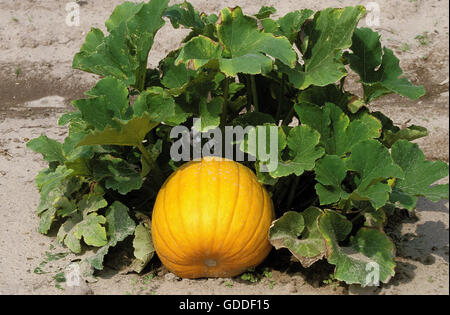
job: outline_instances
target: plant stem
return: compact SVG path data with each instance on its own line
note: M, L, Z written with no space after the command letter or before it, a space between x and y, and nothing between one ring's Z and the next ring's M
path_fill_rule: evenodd
M251 84L250 75L246 75L245 77L247 82L247 90L246 88L247 94L247 104L246 108L247 112L249 112L251 111L252 97L251 88Z
M294 106L292 106L290 110L284 119L283 118L282 125L283 125L287 126L291 121L294 114Z
M300 177L298 176L296 176L294 180L294 182L292 186L291 187L290 192L288 197L286 209L287 209L288 211L291 206L295 196L296 189L299 183Z
M371 208L370 207L366 207L362 209L355 217L350 220L353 224L355 222L364 215L367 211L371 210Z
M220 120L220 125L223 127L225 125L227 118L227 106L229 94L229 78L227 77L225 78L224 87L224 94L223 92L224 101L222 109L221 119Z
M250 76L251 82L251 86L253 102L254 107L256 112L260 111L259 110L259 106L257 93L255 80L255 76L253 75Z
M347 77L343 76L345 77L341 78L339 85L340 87L340 91L343 92L345 82L345 78Z
M284 104L284 93L285 87L286 75L282 73L282 77L280 89L280 93L278 99L278 105L276 114L275 119L278 125L279 119L280 121L281 110Z
M142 92L145 88L145 84L147 68L147 64L148 56L145 60L145 62L141 62L138 69L136 79L136 84L135 86L138 91Z
M156 177L159 186L163 186L162 185L164 181L164 175L159 166L151 157L148 152L145 148L142 143L138 143L138 147L142 154L144 158L144 159L150 167L151 171L153 171L153 172Z

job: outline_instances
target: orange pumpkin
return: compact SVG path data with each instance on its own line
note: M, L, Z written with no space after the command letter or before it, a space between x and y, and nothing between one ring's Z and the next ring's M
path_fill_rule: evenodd
M230 160L214 157L207 157L199 161L192 161L183 165L168 178L158 193L152 216L152 237L156 251L163 264L172 272L182 278L221 277L233 277L261 263L269 253L272 247L268 240L268 231L274 216L273 204L266 190L258 181L253 172L242 164Z

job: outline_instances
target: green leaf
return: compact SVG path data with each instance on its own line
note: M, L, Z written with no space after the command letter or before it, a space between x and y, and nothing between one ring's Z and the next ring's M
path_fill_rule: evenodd
M323 258L325 254L325 243L323 238L318 229L317 221L319 216L323 213L319 208L311 207L300 213L291 211L287 212L279 219L273 222L269 232L269 240L276 249L287 248L301 263L305 267L309 267L315 262Z
M112 76L122 81L127 85L137 85L142 80L141 75L145 73L147 62L148 54L152 46L156 32L165 24L162 16L167 7L168 0L152 0L147 3L134 5L129 3L120 5L113 13L110 19L106 23L110 33L106 38L100 29L96 28L92 29L88 34L85 42L81 48L80 52L75 55L72 66L74 68L104 76Z
M381 208L376 210L372 208L371 209L370 211L365 211L364 214L365 219L364 226L371 228L383 229L384 226L387 221L387 216L384 210L384 207Z
M276 13L278 11L272 6L262 6L256 15L253 15L258 19L265 19L267 18L271 15Z
M280 28L278 32L275 32L275 35L282 35L288 38L291 43L295 42L301 29L303 25L314 13L314 11L307 9L299 10L287 13L284 17L279 18L277 22Z
M196 72L192 70L186 68L184 64L175 65L176 57L170 55L164 59L160 64L160 68L163 74L161 82L166 88L173 89L181 88L187 83L188 83L191 78L195 76Z
M145 148L153 161L156 161L162 151L162 145L163 141L159 138L156 143L149 146L151 148ZM140 176L143 178L152 170L152 166L148 164L148 161L146 160L144 155L142 153L141 158L141 164L142 168Z
M44 135L42 135L39 137L31 140L27 142L27 147L35 152L42 154L44 159L48 162L57 162L60 164L64 164L65 158L61 143L55 140L51 139Z
M53 222L56 216L56 213L57 209L53 207L47 209L42 211L40 215L40 220L38 228L38 232L42 234L47 234L50 229Z
M78 223L74 229L74 235L79 239L83 238L84 242L88 245L97 247L104 246L107 242L106 231L103 225L106 223L106 218L94 212L95 213L89 213L82 221Z
M208 63L210 60L221 59L222 55L222 49L218 43L207 37L202 35L193 38L185 44L181 50L179 55L176 60L176 65L180 65L182 63L186 63L192 68L196 70Z
M141 188L142 184L142 179L140 173L130 164L126 161L120 158L116 158L110 155L105 155L94 161L93 172L94 179L98 182L104 180L106 189L113 189L124 195L125 195L131 191Z
M336 82L348 74L341 59L343 50L351 46L353 32L359 21L364 15L366 11L361 5L354 7L348 7L339 9L331 8L316 12L313 22L305 27L306 46L302 52L303 54L304 65L297 64L294 70L286 67L280 67L280 70L286 73L289 77L290 82L298 89L305 89L311 85L324 86Z
M244 152L248 153L253 156L258 160L262 160L263 158L262 154L267 152L259 152L264 149L268 150L270 147L271 128L276 128L278 137L278 152L281 152L286 146L286 135L283 129L272 124L266 124L264 125L254 126L250 125L248 126L252 127L244 138L240 145L240 149ZM265 147L262 148L259 147L260 143Z
M352 150L354 146L362 141L378 138L382 127L380 122L374 117L369 115L365 115L352 121L339 107L331 103L327 103L322 107L305 103L295 104L295 109L300 119L301 123L312 127L320 133L320 143L325 149L326 153L333 155L343 156Z
M356 235L350 238L350 247L340 247L338 243L346 239L352 228L352 224L344 216L332 211L326 210L324 215L319 218L319 229L325 239L328 252L328 262L336 266L334 275L337 280L344 281L348 284L361 284L361 286L378 286L378 280L386 284L395 273L394 269L396 265L394 261L395 253L395 249L391 240L387 237L385 233L377 229L361 228Z
M318 194L321 205L337 203L341 199L347 199L349 195L342 187L341 185L347 174L347 169L344 161L336 155L327 155L316 162L315 172L317 183L315 187L317 194Z
M188 63L195 69L200 68L211 60L218 60L220 69L224 73L229 76L235 76L239 73L255 74L266 73L270 72L273 66L273 61L269 56L279 60L289 67L293 67L296 60L296 54L292 48L290 43L285 37L277 37L272 34L259 31L256 20L243 14L241 8L237 7L233 9L226 8L221 11L221 20L217 27L219 43L215 42L209 38L204 36L195 37L185 44L178 57L176 63Z
M106 200L104 199L102 195L95 193L92 193L84 195L83 196L79 203L78 204L78 208L80 212L84 215L86 215L92 212L96 212L100 209L105 208L108 204Z
M52 206L57 209L57 213L56 211L57 216L63 217L63 218L71 215L77 211L77 208L76 201L68 198L66 195L62 195L62 196L53 202Z
M268 124L275 124L275 120L272 115L266 114L267 113L255 112L248 112L246 113L238 116L233 120L231 124L234 126L241 126L244 128L248 126L258 126Z
M181 25L187 28L190 28L197 31L197 32L201 32L205 26L205 24L202 19L198 11L194 9L191 3L185 1L179 4L175 4L167 8L164 14L164 16L170 19L171 23L174 28L179 28Z
M68 169L64 166L59 166L54 171L46 169L38 173L35 181L40 193L40 202L37 211L39 216L45 211L49 209L52 210L43 217L42 226L39 230L42 233L47 233L54 218L57 209L53 205L61 198L67 194L69 197L72 192L73 181L69 177L72 175L73 171Z
M60 243L64 243L72 252L77 253L81 253L82 250L81 245L80 238L75 234L75 230L78 223L82 221L82 214L74 214L62 224L57 234L57 238Z
M390 130L386 130L383 135L383 142L387 147L391 147L395 143L401 139L411 141L424 137L428 136L429 134L428 130L424 127L413 125L402 129L398 128L398 131L394 132Z
M175 101L168 91L158 87L153 87L140 94L133 105L134 115L140 117L145 114L147 118L154 122L164 122L169 124L176 125L183 123L191 114L184 111Z
M399 65L399 61L391 50L385 47L381 49L380 35L369 28L361 28L354 31L353 42L351 47L352 53L347 53L346 56L352 69L359 74L364 88L364 100L368 103L381 96L392 93L396 93L413 99L417 99L425 94L424 86L415 86L409 82L406 78L402 77L403 73Z
M115 8L109 19L104 23L107 28L108 32L111 32L113 29L118 27L122 22L126 21L137 13L141 10L144 3L140 3L138 4L127 1L115 7Z
M386 181L391 178L404 178L404 171L397 165L393 161L388 149L379 142L375 140L369 140L361 142L354 146L351 155L346 162L347 169L359 173L359 180L357 189L351 194L350 198L357 200L369 200L374 208L377 209L385 205L389 198L391 187Z
M145 223L140 223L136 228L134 234L133 246L134 248L134 255L136 259L132 267L135 272L140 273L154 256L155 250L152 239L151 234L151 230Z
M395 183L391 197L391 202L398 202L401 207L411 210L415 207L419 196L424 197L434 202L444 199L449 199L449 184L433 185L435 182L449 175L449 168L447 164L441 161L434 162L425 160L425 156L416 143L411 143L405 140L398 140L392 147L392 157L395 163L401 167L405 174L404 178L397 179Z
M77 146L92 145L110 145L133 146L137 146L141 144L148 132L149 132L160 123L158 122L152 121L149 116L146 114L141 117L137 117L125 122L117 121L121 129L119 130L108 126L102 131L94 131L89 133L83 140L79 142Z
M289 149L290 160L285 160L279 159L279 163L276 170L269 173L274 177L280 177L287 176L291 174L294 174L299 177L305 170L308 171L314 169L316 160L323 156L324 152L323 148L318 146L320 137L318 132L306 125L293 127L290 131L287 140L287 145Z
M96 129L103 130L109 125L115 127L119 124L113 119L115 118L123 120L130 118L129 112L128 91L126 85L120 81L112 77L108 77L101 80L89 91L84 93L91 98L77 100L73 102L73 105L80 110L83 120L96 128Z
M220 116L222 111L224 100L222 97L214 97L210 102L206 102L204 99L199 105L200 120L198 120L194 123L193 128L201 132L206 132L219 126L220 124Z
M120 202L116 201L108 208L105 215L107 224L107 235L108 241L106 245L97 250L95 254L85 260L96 269L101 271L103 268L103 263L104 257L108 252L109 248L116 246L118 242L122 241L128 236L133 234L136 226L134 222L130 217L128 213L128 208Z

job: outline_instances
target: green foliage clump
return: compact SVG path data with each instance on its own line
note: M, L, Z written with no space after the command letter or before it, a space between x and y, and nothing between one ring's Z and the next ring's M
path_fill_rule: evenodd
M385 95L398 94L415 100L426 94L423 87L414 85L405 78L393 51L381 44L379 34L368 28L356 28L366 11L362 6L324 9L316 12L301 8L277 19L271 18L276 8L264 7L255 15L246 15L241 8L224 8L219 15L200 13L188 2L168 6L168 0L152 0L147 3L126 2L118 6L106 22L107 34L93 27L73 61L73 68L100 75L100 79L84 98L72 102L76 110L59 118L59 126L68 125L68 136L60 143L43 135L29 142L27 147L41 154L50 165L36 176L41 199L37 212L40 217L39 232L47 234L52 227L59 226L58 240L75 253L81 253L84 247L98 248L94 254L83 261L89 273L103 268L103 260L109 249L133 235L137 263L132 266L140 272L153 256L154 248L149 235L151 211L157 193L163 182L181 163L170 160L170 146L176 140L169 137L171 126L182 125L191 128L195 117L202 118L200 130L227 126L274 126L278 131L278 169L260 173L260 167L271 163L246 144L250 137L259 135L254 131L235 145L256 158L255 162L245 161L271 193L278 217L269 231L270 242L277 248L287 248L306 268L322 258L336 266L333 279L366 286L388 281L394 274L395 247L382 228L396 207L413 211L420 196L435 201L448 197L448 185L433 185L436 181L448 175L448 165L440 161L427 161L419 147L410 141L428 135L427 129L419 126L399 127L380 112L372 112L367 105ZM182 27L190 30L189 35L153 69L147 69L147 61L157 32L169 20L174 28ZM363 95L357 96L345 90L345 80L350 70L359 75ZM294 118L299 125L291 124Z

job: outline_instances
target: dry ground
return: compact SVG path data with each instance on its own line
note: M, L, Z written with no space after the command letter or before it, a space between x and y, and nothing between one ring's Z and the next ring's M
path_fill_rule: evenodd
M41 235L36 231L38 220L35 214L39 196L33 181L37 171L45 166L40 157L25 148L26 141L45 132L50 137L61 139L66 135L66 129L57 126L56 121L61 114L70 109L70 101L81 96L96 80L95 76L71 69L71 59L78 50L91 26L104 29L103 24L115 6L123 1L97 0L82 1L81 10L81 26L69 27L65 23L67 1L45 0L0 0L0 294L65 294L69 293L122 294L370 294L449 294L449 219L448 202L431 203L420 200L416 218L403 218L392 229L391 234L398 247L397 274L390 283L375 289L362 289L355 287L322 285L322 281L329 270L329 265L317 264L313 270L306 270L295 264L289 270L273 270L273 277L252 285L238 279L181 280L160 268L157 276L150 280L148 275L123 274L107 266L96 282L74 289L61 290L55 287L54 277L58 269L66 266L74 257L70 255L60 260L51 262L42 268L47 274L37 274L33 271L45 259L45 252L53 253L66 252L53 238ZM391 116L397 124L417 124L426 126L432 135L418 141L429 159L449 160L449 137L448 46L449 2L444 0L378 0L381 9L380 26L376 28L382 35L384 44L395 50L407 75L416 83L425 85L428 95L417 102L396 97L379 100L373 107ZM195 6L207 12L217 12L224 6L240 5L247 13L256 13L261 5L275 5L278 9L278 15L297 9L305 8L318 9L331 6L366 4L366 1L321 0L317 1L291 0L276 1L234 0L230 1L192 0ZM148 63L154 65L169 51L177 46L185 31L181 30L174 31L167 25L158 35ZM422 43L415 38L421 34Z

